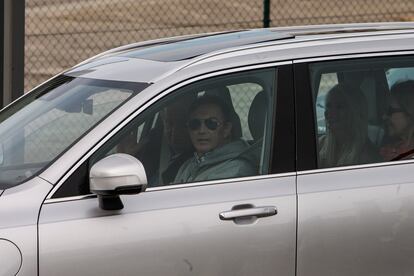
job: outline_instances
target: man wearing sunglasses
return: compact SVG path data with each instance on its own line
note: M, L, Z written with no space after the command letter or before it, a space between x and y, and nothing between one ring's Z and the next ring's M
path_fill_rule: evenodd
M255 174L252 164L240 155L249 147L246 142L240 139L232 140L232 124L231 120L232 116L229 106L220 98L216 96L204 96L197 99L190 108L189 113L189 119L187 123L187 128L195 151L194 156L185 162L180 168L175 178L174 183L182 183L247 176Z

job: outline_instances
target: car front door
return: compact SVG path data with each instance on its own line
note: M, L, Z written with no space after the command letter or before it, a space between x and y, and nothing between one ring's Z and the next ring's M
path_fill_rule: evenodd
M281 65L276 67L229 73L221 73L181 88L167 96L134 119L82 164L43 205L39 220L39 275L214 275L295 275L296 233L296 175L294 167L294 139L292 65ZM214 95L231 106L232 139L244 144L244 149L235 158L252 168L252 173L248 174L246 169L238 175L230 171L216 175L212 173L197 180L177 183L175 178L168 178L165 172L173 170L167 165L183 148L173 144L173 133L179 122L169 123L168 111L179 99L187 102L187 98ZM120 196L125 208L111 211L99 209L97 197L84 192L90 166L102 157L117 152L125 152L140 159L146 169L149 188L139 195ZM173 155L170 148L176 148Z
M401 152L396 151L390 157L392 145L401 139L392 128L391 116L401 117L405 116L414 110L389 109L392 103L389 99L395 97L394 85L407 81L407 77L396 80L391 73L396 70L409 73L414 67L414 57L397 55L388 57L365 57L361 56L334 61L318 61L307 63L297 62L295 71L303 80L298 86L298 92L309 102L313 99L313 108L302 108L297 117L308 126L301 129L302 133L297 133L304 148L298 149L298 239L297 276L348 275L412 275L414 271L414 239L412 233L414 225L414 164L412 160L402 160ZM414 98L412 93L406 100Z

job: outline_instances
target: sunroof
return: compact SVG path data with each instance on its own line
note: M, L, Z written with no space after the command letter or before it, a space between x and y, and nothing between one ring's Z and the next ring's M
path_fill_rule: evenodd
M273 32L266 29L262 29L260 30L254 30L242 31L206 36L158 45L150 47L132 50L121 54L122 56L127 57L145 59L164 62L185 60L217 50L262 42L271 41L294 37L290 34Z

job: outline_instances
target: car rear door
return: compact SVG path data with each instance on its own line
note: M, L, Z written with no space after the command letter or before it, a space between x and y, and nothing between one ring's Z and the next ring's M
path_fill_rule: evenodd
M263 127L264 136L256 139L248 135L250 145L261 144L259 148L249 148L260 154L260 170L256 175L240 178L236 177L176 185L152 186L143 193L132 196L120 196L125 206L122 210L108 211L99 208L97 197L90 195L56 193L60 196L50 196L43 205L39 220L39 272L40 276L51 275L253 275L295 275L296 235L296 197L295 144L292 65L288 62L244 72L240 69L229 72L216 73L208 78L209 83L227 83L236 111L240 117L243 134L247 129L248 110L237 104L237 99L246 99L250 106L252 99L248 94L260 84L269 97L267 103L270 108ZM67 185L82 186L88 171L87 161L76 165L78 169L63 182L61 187ZM113 145L106 148L117 149ZM201 86L196 82L193 87ZM246 159L251 152L247 151ZM234 85L228 83L229 78Z
M385 115L389 104L390 90L394 83L405 81L410 77L395 80L389 74L395 70L410 72L414 66L414 59L412 55L400 53L392 54L388 56L370 57L363 55L314 60L304 62L298 61L295 66L298 110L298 223L297 276L348 275L412 275L414 271L414 239L412 233L414 225L414 164L412 160L392 161L381 155L382 151L395 137L391 137ZM326 121L329 115L328 108L332 108L331 94L338 85L359 90L368 103L365 109L356 111L360 103L354 102L346 112L359 112L368 119L364 134L369 144L378 151L378 159L374 159L360 158L367 150L368 144L356 155L358 161L347 163L322 163L325 153L324 140L335 139L333 128ZM354 122L343 134L352 133L352 128L358 128ZM345 108L346 100L341 100L337 107ZM354 138L347 137L348 141L342 140L346 143ZM355 96L355 92L344 91ZM331 144L331 151L335 146Z

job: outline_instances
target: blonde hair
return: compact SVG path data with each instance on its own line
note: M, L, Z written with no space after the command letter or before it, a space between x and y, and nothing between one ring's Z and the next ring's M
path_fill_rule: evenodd
M342 103L348 111L346 114L346 120L343 125L344 129L340 133L332 131L332 130L327 123L327 134L322 138L319 152L320 162L320 166L325 167L358 164L360 161L362 152L367 141L368 118L367 103L365 96L363 94L358 88L343 84L338 84L329 90L326 100L326 104L335 97L341 97Z

